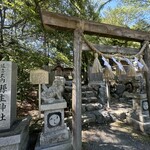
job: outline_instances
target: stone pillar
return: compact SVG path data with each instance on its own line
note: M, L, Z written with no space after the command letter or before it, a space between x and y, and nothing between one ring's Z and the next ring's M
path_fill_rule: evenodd
M16 97L17 91L16 93L17 85L17 65L14 63L7 61L0 61L0 150L26 150L28 143L28 141L29 135L28 135L30 120L31 119L28 115L28 117L23 119L24 120L17 120L16 117Z
M1 61L0 64L0 130L3 130L10 129L11 126L16 119L16 98L17 76L17 65L14 63L6 61Z

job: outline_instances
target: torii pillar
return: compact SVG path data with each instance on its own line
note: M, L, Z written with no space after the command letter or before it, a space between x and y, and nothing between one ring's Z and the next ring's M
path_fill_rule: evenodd
M74 73L73 71L74 79L72 85L72 117L73 115L72 124L72 129L73 141L72 139L73 149L76 150L81 150L82 148L82 138L81 133L82 129L81 120L81 103L82 105L81 96L81 67L82 43L81 32L83 32L79 29L75 29L77 30L74 30L74 50L73 48L74 56Z

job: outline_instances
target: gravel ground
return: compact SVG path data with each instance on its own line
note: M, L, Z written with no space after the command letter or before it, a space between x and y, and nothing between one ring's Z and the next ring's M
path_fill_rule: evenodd
M142 134L142 132L134 130L131 125L126 124L124 120L118 120L114 122L107 124L97 124L93 123L82 127L82 150L150 150L150 135L146 135ZM116 114L118 116L124 112L128 112L129 105L119 104L114 104L116 105L111 105L111 109L108 111L111 111L112 114ZM38 136L39 130L36 130L36 131L30 133L30 139L29 146L27 150L34 150L35 144ZM37 126L33 127L35 129ZM118 117L121 118L123 117Z
M139 131L134 131L131 126L128 125L120 121L118 121L107 125L91 125L86 128L82 133L83 150L150 150L150 136L146 135L141 135L143 134Z
M150 136L142 134L140 131L134 131L131 126L119 121L106 125L90 124L89 126L83 127L82 136L82 150L150 150ZM30 134L30 142L29 146L27 150L34 150L34 149L38 134L38 132Z

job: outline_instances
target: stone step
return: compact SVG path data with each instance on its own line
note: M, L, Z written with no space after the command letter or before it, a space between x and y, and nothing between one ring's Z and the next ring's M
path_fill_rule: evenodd
M98 98L96 97L88 97L90 98L85 97L83 98L82 99L82 103L86 103L84 104L91 103L95 103L99 102Z
M84 113L88 111L91 111L103 109L101 108L103 107L102 104L98 103L90 103L88 104L82 104L82 113Z
M116 121L117 119L116 117L107 111L106 111L102 109L101 110L89 111L91 112L86 112L83 114L82 115L82 124L91 123L95 123L93 122L101 124L107 123L110 123Z
M82 125L84 125L90 123L95 123L96 122L96 118L94 114L86 113L84 113L84 115L83 113L81 117L82 121ZM65 121L70 127L72 123L72 116L65 118Z
M82 97L94 97L96 94L92 91L86 91L82 92Z
M82 87L82 92L89 90L88 86L82 86L81 89Z
M85 114L82 114L82 125L90 123L95 123L96 122L96 118L94 114L87 113L83 113Z
M86 91L91 91L96 90L98 89L90 86L82 86L82 90L83 92Z
M82 123L82 125L90 123L95 123L96 119L95 115L93 114L88 113L84 113L84 115L83 113L81 117ZM66 124L67 123L70 127L72 123L72 119L73 119L71 115L70 117L66 117L65 120Z
M95 90L91 87L87 86L82 86L81 88L82 92L88 91L92 91ZM65 90L70 91L68 92L72 92L72 86L69 86L65 85Z
M82 114L81 119L82 117L82 125L83 125L90 123L94 123L103 124L107 123L105 124L110 123L116 121L117 119L114 115L103 109L99 110L96 110L83 113ZM65 118L65 122L68 122L71 126L72 120L72 116Z
M68 92L72 93L72 86L65 86L65 91Z

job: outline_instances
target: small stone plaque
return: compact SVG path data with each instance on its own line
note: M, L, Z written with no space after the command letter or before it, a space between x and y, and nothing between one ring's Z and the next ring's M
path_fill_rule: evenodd
M148 101L147 100L143 100L142 103L143 112L144 111L148 111L149 107Z
M49 82L49 72L41 69L37 69L39 70L32 70L30 73L30 82L33 84L48 84Z
M65 127L64 120L64 109L59 109L61 110L54 110L44 111L44 133L51 133L52 131L56 131L64 128Z
M17 85L17 65L14 63L7 61L0 61L0 130L3 130L10 129L11 126L16 119L16 97L17 89L16 91Z
M61 112L52 112L54 113L49 113L47 117L47 124L48 128L52 128L55 127L60 126L62 121L60 120L62 120L61 117Z

